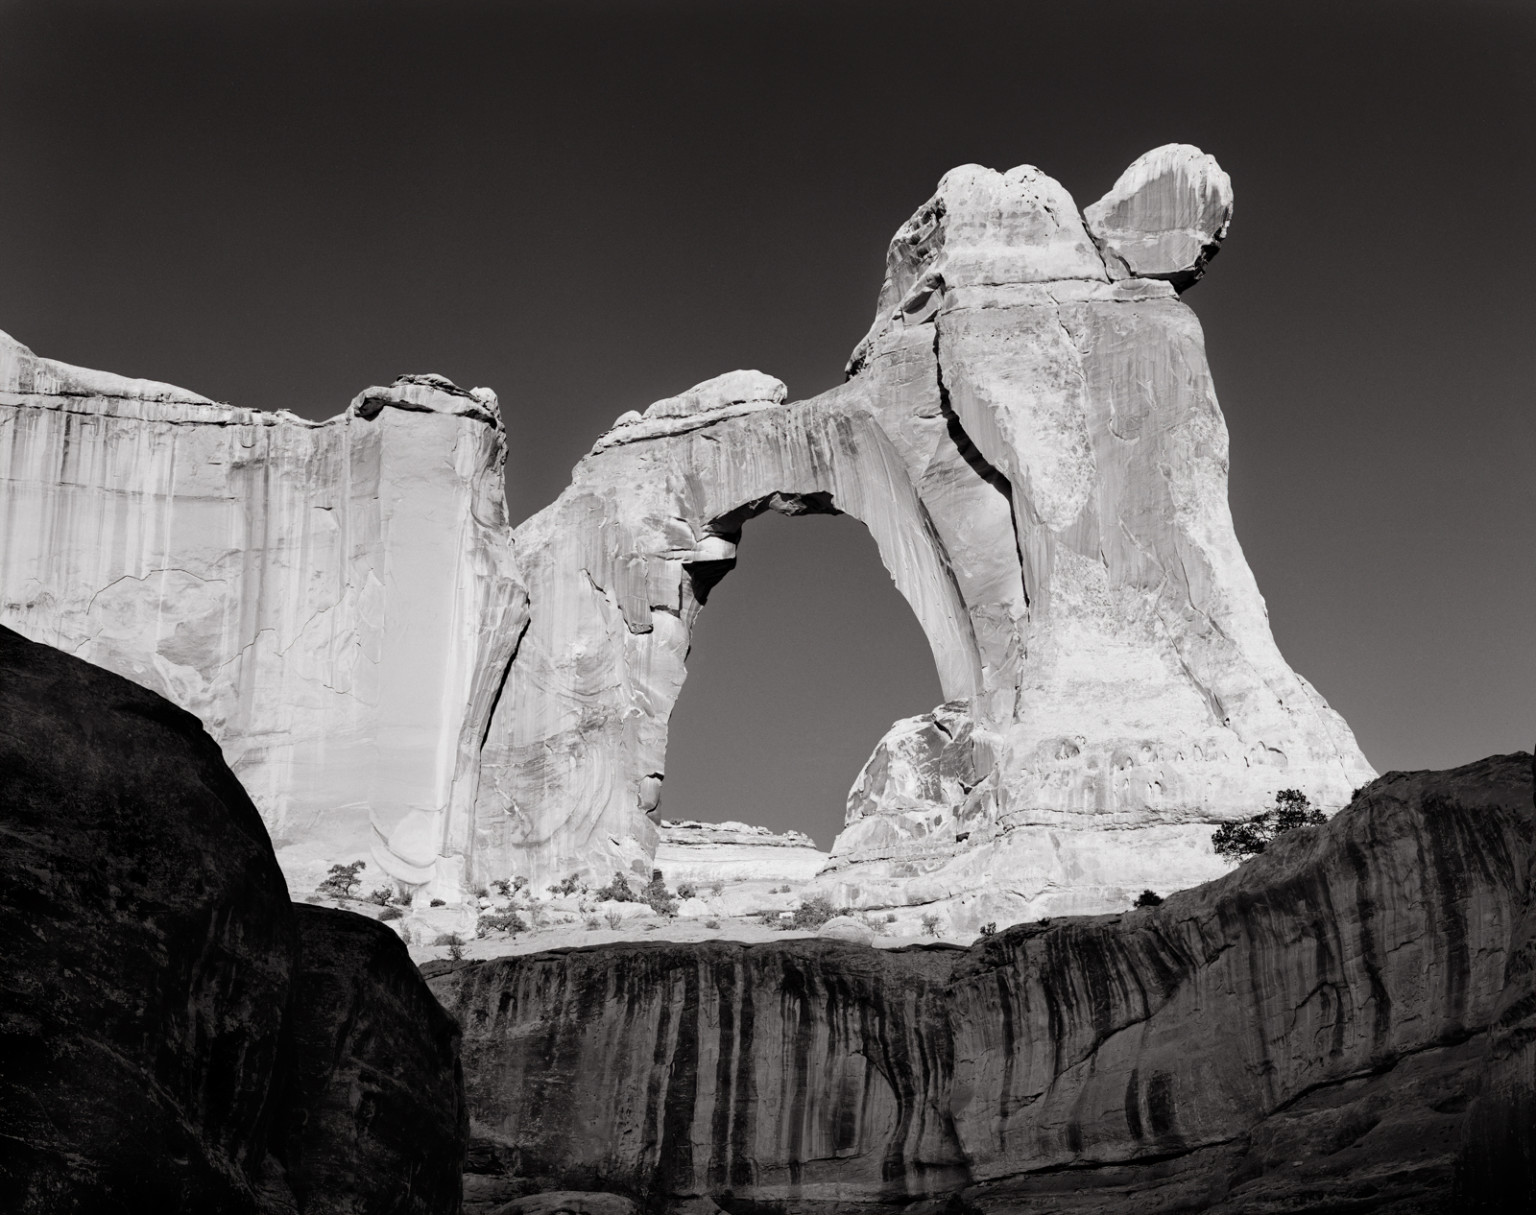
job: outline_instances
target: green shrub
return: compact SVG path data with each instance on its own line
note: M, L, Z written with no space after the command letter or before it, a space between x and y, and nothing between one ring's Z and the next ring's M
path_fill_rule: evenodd
M388 906L392 902L394 892L386 887L379 887L368 894L367 900L372 903L382 906Z
M994 936L997 932L997 926L996 922L990 922L981 926L979 934L983 937L989 937Z
M802 901L799 907L795 909L792 916L781 924L787 929L810 930L817 929L839 913L828 898L824 896L815 896L810 899Z
M585 925L586 930L593 931L600 929L602 923L594 916L586 918Z
M931 913L925 913L921 919L923 932L927 935L938 937L940 918L937 914Z
M1224 859L1241 862L1263 853L1276 838L1298 828L1326 823L1327 817L1319 810L1312 808L1308 798L1298 790L1287 789L1278 791L1274 808L1242 822L1224 824L1212 834L1212 844L1216 854Z
M351 897L352 890L361 883L359 872L367 866L364 861L358 860L346 865L337 864L330 867L329 876L320 883L316 890L345 898Z
M712 895L718 897L722 895L724 890L724 883L721 881L716 881L711 884L710 889Z
M615 911L608 911L604 917L608 925L611 930L617 930L621 925L624 917L619 913Z
M1135 900L1134 906L1138 908L1146 908L1159 906L1164 902L1163 898L1150 889L1146 889Z
M578 875L573 873L559 882L548 887L550 893L557 896L568 896L584 890L585 888Z
M492 931L497 931L515 934L527 930L527 924L515 909L504 912L482 912L477 920L477 936L483 936Z
M697 896L697 888L693 883L685 881L679 883L677 889L677 897L680 899L690 899Z
M622 873L616 871L609 885L594 892L597 899L619 902L636 902L641 901L632 889Z
M651 877L641 896L641 900L648 904L657 914L671 917L676 915L678 907L676 899L666 888L661 870L653 870Z
M403 912L400 907L394 905L390 905L385 907L383 911L378 918L381 922L388 922L402 918Z
M707 919L704 925L708 930L717 930L721 927L719 921L714 919Z

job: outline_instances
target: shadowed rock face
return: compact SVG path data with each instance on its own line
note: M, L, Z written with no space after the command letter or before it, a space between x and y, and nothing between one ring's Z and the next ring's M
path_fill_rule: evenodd
M294 966L295 928L286 888L258 813L196 718L133 683L0 628L0 800L5 838L0 907L0 1187L8 1210L34 1212L249 1211L256 1207L252 1180L262 1169L271 1114L270 1084L278 1059Z
M358 915L292 904L258 812L195 717L127 680L0 628L0 1008L0 1206L31 1215L154 1211L292 1215L452 1215L459 1211L465 1128L457 1027L436 1002L393 931Z
M892 1210L923 1196L958 1192L984 1211L1214 1211L1422 1210L1449 1197L1466 1108L1496 1024L1494 1063L1528 1103L1530 1083L1511 1068L1530 975L1510 967L1518 992L1506 990L1506 964L1522 950L1535 825L1529 756L1517 754L1442 773L1389 773L1325 826L1297 832L1227 877L1126 915L1014 927L969 949L883 951L819 940L765 946L633 944L463 964L432 977L433 988L464 1025L467 1087L482 1173L500 1171L503 1193L532 1189L607 1191L668 1203L709 1195L721 1203L777 1202L785 1211Z
M316 1215L365 1212L371 1215L437 1215L459 1210L467 1121L459 1059L459 1027L431 995L397 935L383 924L349 912L296 904L301 956L295 984L293 1028L274 1146L300 1211Z

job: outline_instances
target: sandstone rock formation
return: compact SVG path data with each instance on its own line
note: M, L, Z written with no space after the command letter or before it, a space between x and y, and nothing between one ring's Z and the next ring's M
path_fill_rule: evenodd
M430 984L465 1026L464 1059L475 1143L471 1166L483 1192L602 1191L678 1211L715 1196L732 1209L762 1202L784 1212L903 1210L926 1196L985 1212L1433 1211L1450 1197L1460 1128L1491 1033L1529 985L1529 973L1510 964L1524 948L1536 830L1529 755L1500 756L1445 773L1389 773L1325 826L1298 831L1225 878L1126 915L1018 926L967 949L937 947L884 952L846 943L804 940L772 945L633 943L442 967Z
M649 815L661 804L667 720L681 690L693 624L713 585L732 568L743 525L759 512L848 512L863 521L930 643L947 704L921 722L899 722L857 782L827 885L840 901L866 905L954 898L961 891L997 891L1009 917L1114 906L1143 884L1175 889L1222 871L1208 847L1209 823L1256 813L1282 788L1298 788L1330 810L1372 775L1346 725L1280 657L1226 508L1227 442L1196 320L1173 289L1194 279L1225 232L1232 202L1225 174L1198 150L1173 145L1142 157L1083 221L1066 190L1036 169L956 168L892 240L874 324L851 358L847 384L807 401L788 403L782 385L756 372L731 373L619 420L575 470L571 488L516 533L532 614L487 735L476 818L476 866L546 878L576 869L649 871L658 841Z
M1281 658L1226 509L1227 441L1195 317L1178 299L1226 235L1233 200L1225 173L1199 149L1173 144L1142 156L1083 220L1066 189L1036 169L956 168L893 238L875 317L839 388L799 403L763 372L734 371L620 418L576 468L568 491L511 535L500 481L505 444L494 394L423 375L361 393L344 415L322 423L222 406L177 388L63 366L0 335L0 622L129 676L200 716L252 793L293 882L311 887L330 864L364 857L400 885L458 907L467 888L518 875L540 887L574 872L605 882L616 869L645 877L656 862L667 731L698 611L734 562L743 526L759 512L846 512L862 520L927 636L947 703L892 729L858 779L822 887L840 902L863 906L934 901L954 926L1116 906L1144 885L1177 889L1221 872L1208 846L1210 823L1257 813L1284 787L1336 809L1371 772L1345 724Z
M669 885L687 881L700 887L718 881L741 881L804 882L814 878L826 863L829 854L818 849L810 837L795 831L776 833L757 826L738 822L706 823L688 821L672 822L660 821L654 866L662 871Z
M461 882L484 727L523 621L524 597L513 563L502 482L505 443L494 393L462 391L440 376L411 377L361 393L344 414L323 423L225 406L171 386L76 368L42 358L0 333L0 622L133 679L200 717L261 810L289 878L311 888L328 864L366 857L397 881L455 895Z
M0 797L6 835L0 868L0 1206L32 1215L193 1211L247 1215L456 1215L466 1132L457 1027L435 1001L393 932L360 916L293 906L258 812L195 717L132 682L0 627Z
M236 1211L253 1209L271 1115L270 1081L278 1060L294 965L295 928L286 889L256 810L195 719L149 691L0 628L0 804L5 812L4 880L0 882L0 1026L0 1186L8 1210L34 1212Z
M364 1211L381 1215L436 1215L459 1210L467 1132L458 1025L434 999L395 933L384 925L347 911L295 905L300 946L284 1088L276 1109L274 1146L299 1211L316 1215Z

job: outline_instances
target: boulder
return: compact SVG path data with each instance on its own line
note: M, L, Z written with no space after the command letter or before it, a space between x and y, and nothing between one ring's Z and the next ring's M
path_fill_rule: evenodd
M277 1109L274 1145L301 1213L327 1215L365 1211L372 1215L452 1215L459 1210L468 1128L459 1057L459 1026L438 1004L396 933L383 925L348 911L296 905L300 949L283 1092Z
M6 835L0 903L0 1187L7 1210L30 1212L255 1211L266 1165L268 1132L295 966L295 920L283 878L258 812L195 717L136 684L0 627L0 796Z

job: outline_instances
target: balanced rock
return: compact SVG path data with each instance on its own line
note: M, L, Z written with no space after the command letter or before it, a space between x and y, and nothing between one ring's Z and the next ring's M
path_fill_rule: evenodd
M360 394L344 414L323 423L221 405L171 386L81 369L44 359L0 333L0 622L128 677L197 715L261 810L291 881L312 888L329 864L367 858L388 880L453 896L461 887L484 726L526 613L513 558L502 483L505 441L493 392L465 392L440 376L407 377Z
M1233 209L1233 196L1230 179L1213 158L1190 145L1168 144L1148 152L1133 162L1104 197L1085 210L1088 229L1097 241L1112 275L1165 279L1182 291L1200 278L1228 232Z

